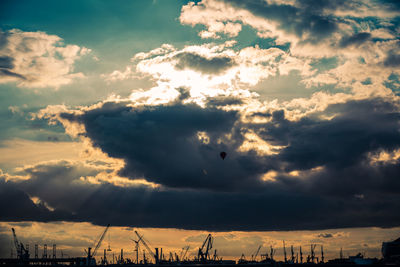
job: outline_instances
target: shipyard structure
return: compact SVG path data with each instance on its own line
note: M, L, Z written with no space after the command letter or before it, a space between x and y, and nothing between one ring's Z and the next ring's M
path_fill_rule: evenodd
M11 229L13 236L14 247L11 251L11 257L0 259L0 266L90 266L135 266L139 267L152 266L163 266L200 267L204 266L211 267L217 266L228 267L259 267L286 266L290 267L303 266L335 266L340 267L361 265L366 266L400 266L400 238L392 241L382 243L382 258L367 258L361 253L345 258L341 248L339 258L331 260L325 261L323 246L314 244L309 245L306 253L300 245L298 253L294 253L294 246L287 247L283 240L283 253L284 259L279 261L274 258L276 250L271 246L265 254L260 253L261 244L252 256L247 259L243 253L238 261L230 260L225 260L217 254L217 249L213 248L213 238L210 233L196 250L196 255L191 257L187 254L191 246L184 246L179 253L174 253L170 252L166 255L161 248L152 248L149 243L139 231L133 231L137 239L131 239L134 243L134 258L125 258L123 249L122 248L116 257L114 253L111 258L107 253L111 251L110 246L102 251L99 250L110 225L107 225L100 237L92 246L85 249L85 255L81 257L69 257L62 252L57 254L57 245L55 244L48 248L47 243L43 247L43 251L41 257L39 257L39 246L35 244L33 257L30 253L29 246L24 244L18 240L15 229ZM143 252L140 254L141 248Z

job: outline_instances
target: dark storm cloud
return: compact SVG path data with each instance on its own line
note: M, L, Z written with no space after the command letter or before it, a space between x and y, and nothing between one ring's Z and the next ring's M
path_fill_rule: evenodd
M264 167L253 156L241 155L236 151L242 140L240 129L232 127L238 118L236 112L227 112L213 108L202 108L196 105L175 105L132 108L117 104L107 103L101 108L90 111L81 116L70 117L71 120L79 121L85 125L88 137L93 141L94 145L99 147L110 156L125 159L126 165L121 174L133 178L145 178L153 182L162 184L169 187L192 188L199 188L228 191L233 190L238 186L242 188L247 188L246 181L253 180L247 183L249 187L254 187L257 182L256 176L264 172ZM221 151L226 151L231 161L222 161L219 155ZM227 134L232 134L233 139L228 143L218 141ZM204 132L208 136L200 136ZM65 114L65 118L71 115Z
M271 119L269 123L257 124L240 122L238 114L209 107L204 108L194 105L184 105L177 103L170 105L130 107L125 103L107 103L78 115L70 113L62 114L63 118L82 123L86 129L86 134L94 144L112 157L125 159L126 165L122 173L132 179L145 177L149 181L161 184L161 188L135 187L118 187L111 184L95 184L85 183L80 180L80 176L93 176L100 171L68 162L49 163L26 168L25 173L31 176L30 180L12 184L21 192L37 197L56 211L62 210L75 216L69 220L87 221L103 225L107 224L137 227L166 227L213 230L288 230L375 226L391 227L400 225L400 182L398 178L400 171L400 160L371 163L369 154L381 151L392 151L400 148L400 117L398 103L382 99L372 99L331 105L322 113L316 113L298 121L288 121L283 110L277 110L263 114L259 112L253 116L264 116ZM253 152L237 152L237 148L243 143L243 136L250 128L270 143L287 146L277 155L261 156ZM261 182L258 177L269 170L279 171L275 182ZM21 207L16 209L9 217L25 218L23 211L27 208ZM209 139L204 144L197 136L197 132L206 132ZM225 160L218 158L221 150L229 152ZM295 178L288 174L294 170L301 170ZM328 120L320 116L333 116ZM317 167L321 167L320 171L311 171ZM231 137L224 140L227 133Z
M370 163L370 153L378 153L382 151L393 151L400 148L400 116L398 103L392 103L379 99L360 101L351 101L344 104L331 105L323 114L328 115L335 115L334 119L327 120L309 117L296 122L287 121L282 114L273 117L273 121L266 127L260 127L259 133L266 139L281 145L288 145L280 154L269 159L276 162L276 167L283 166L287 172L294 170L308 170L322 166L323 170L300 175L298 179L283 175L278 179L277 183L281 183L282 188L291 189L308 195L321 196L321 198L334 200L335 205L343 205L347 202L353 202L355 206L358 200L361 208L371 216L367 221L379 225L385 222L371 217L381 215L392 223L400 223L389 210L400 205L400 182L398 178L400 171L400 161ZM353 219L359 219L358 215Z
M85 204L78 212L83 219L99 224L105 224L109 222L115 225L124 225L144 227L166 227L223 231L230 230L283 230L306 229L319 229L341 227L370 226L384 226L388 227L398 225L400 216L393 211L400 206L396 197L397 204L393 205L393 200L381 200L377 208L369 203L350 198L340 201L319 196L290 193L282 189L275 192L271 191L263 194L239 193L221 193L202 191L155 191L119 188L108 186L102 186ZM384 204L392 204L389 208Z
M369 169L367 161L370 153L376 153L382 150L391 151L400 148L399 122L400 118L397 105L380 99L373 100L355 101L329 106L324 112L295 121L286 120L284 110L276 110L264 116L272 118L271 122L263 124L245 124L239 121L236 113L210 108L204 108L194 105L177 105L131 108L121 104L108 103L101 107L77 116L64 114L65 118L81 122L85 126L88 136L94 144L113 157L125 159L126 165L121 173L133 179L145 177L150 181L170 187L199 189L201 188L220 191L240 191L260 189L263 185L259 180L259 176L270 170L308 170L322 166L328 171L335 174L344 169L350 174L342 173L343 180L355 176L352 169L365 165L359 172ZM285 146L277 155L261 156L252 151L243 153L237 151L244 139L243 135L250 129L254 130L263 139L274 145ZM229 160L223 161L219 158L219 151L227 151ZM320 115L335 116L329 120L319 118ZM331 173L324 173L328 178ZM228 133L230 138L224 139Z
M287 32L296 34L297 36L301 37L308 33L307 41L314 42L318 42L331 35L338 27L335 19L329 16L324 16L321 11L325 9L333 9L346 1L337 1L338 3L330 1L298 1L298 6L269 4L265 1L259 0L248 1L232 0L226 0L224 1L248 10L254 14L272 20L277 21L280 25L279 27Z
M56 210L50 211L46 206L41 203L36 204L32 202L32 201L25 191L21 190L17 185L11 182L6 182L0 178L0 220L5 221L13 221L18 220L22 221L26 220L37 221L68 220L72 219L71 215L67 213Z
M60 209L73 210L74 216L69 219L61 216L45 216L39 213L41 221L52 220L63 220L86 221L101 225L109 223L115 226L150 227L165 227L222 231L233 230L280 230L319 229L341 227L380 226L388 227L395 226L399 221L400 214L392 211L399 208L399 196L370 201L357 199L353 197L331 198L310 193L298 192L293 188L285 188L278 186L273 186L262 193L243 192L229 193L213 192L209 191L152 189L144 187L117 187L110 184L97 184L81 183L79 192L81 201L76 205L76 192L79 181L79 166L59 162L56 166L42 165L30 168L37 174L31 181L22 181L14 184L10 183L14 188L24 188L30 194L38 197L57 210ZM37 220L31 217L17 206L15 210L15 218ZM50 190L31 190L35 188L59 183L63 186L52 186ZM53 169L58 169L56 178L46 174L47 169L51 174ZM7 198L8 203L15 199ZM58 199L51 196L58 194Z
M275 216L286 218L278 211L289 209L285 205L297 203L305 208L296 208L305 214L311 201L319 204L312 208L326 214L316 223L301 221L294 223L289 223L290 227L308 228L350 226L386 225L399 223L399 218L393 212L399 205L400 184L395 178L400 171L398 162L385 164L371 165L369 161L369 153L383 150L390 151L400 148L399 116L398 105L381 99L354 101L329 106L323 114L336 117L329 120L319 118L320 113L297 121L286 120L284 110L278 110L264 115L272 118L271 122L264 124L242 124L234 113L191 105L159 106L134 109L116 104L109 104L80 116L74 116L69 119L79 121L85 125L87 135L94 143L111 156L125 159L126 165L123 174L133 178L142 176L151 181L173 188L190 188L190 196L199 196L199 201L186 196L189 211L193 210L192 202L203 202L208 206L208 197L216 200L213 205L222 210L231 205L248 209L252 203L268 203L274 200L280 203ZM244 153L235 152L243 140L246 129L252 129L271 144L287 146L278 155L260 156L252 152ZM324 170L317 172L312 172L296 179L283 174L278 177L275 183L260 183L259 176L271 169L288 171L297 170L308 170L321 166ZM175 190L155 194L155 202L158 196L171 198L178 197L171 206L182 201ZM209 144L202 143L196 138L199 131L208 133ZM222 220L229 228L239 227L238 218ZM232 138L224 144L215 142L228 133L232 133ZM228 151L228 158L224 161L218 158L218 151ZM342 218L335 221L328 220L333 213ZM353 219L361 217L361 212L365 213L363 221ZM231 198L240 198L240 203L234 202ZM366 197L360 199L355 196L361 194ZM316 219L310 215L304 215L312 220ZM199 189L211 190L200 193ZM232 226L228 225L231 220L235 221ZM159 203L168 203L166 198ZM259 208L263 204L253 204ZM254 229L260 227L253 224ZM386 223L384 218L390 218Z
M19 187L32 196L38 196L52 207L62 210L72 213L81 205L86 201L87 196L93 193L94 189L84 186L81 182L77 181L82 176L94 176L98 171L90 168L86 168L80 165L73 165L72 163L65 161L59 161L61 162L46 164L41 164L31 167L25 168L24 172L32 178L24 182L20 183ZM69 190L65 190L63 189L69 186ZM68 202L64 201L68 198Z
M227 56L221 56L208 58L198 54L189 52L183 52L174 56L173 59L175 59L179 62L174 67L180 70L187 69L192 69L196 71L199 71L205 74L218 74L232 67L236 64L233 59Z
M275 157L281 162L290 163L288 169L308 169L319 166L326 166L334 168L343 168L351 166L365 160L368 152L381 149L392 150L400 147L399 122L400 118L398 107L382 100L373 99L362 101L351 101L344 104L330 105L324 113L326 115L335 115L334 119L328 120L307 117L297 122L288 121L284 116L283 111L273 113L273 122L259 127L258 132L264 139L272 141L279 145L290 145Z
M361 32L350 36L346 36L342 38L339 44L340 47L357 46L358 46L371 39L371 34L366 32Z

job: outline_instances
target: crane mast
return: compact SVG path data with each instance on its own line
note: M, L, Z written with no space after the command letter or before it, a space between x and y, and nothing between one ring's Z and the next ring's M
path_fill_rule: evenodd
M284 259L285 264L287 261L287 256L285 244L285 241L283 241L283 245Z
M300 255L300 262L302 265L303 261L303 257L302 248L300 245L300 253L299 251Z
M17 238L14 228L12 228L13 236L14 243L16 250L17 258L19 258L21 254L20 251L21 253L20 245Z
M256 259L262 246L263 245L260 245L257 250L252 260L255 261L256 261Z
M294 249L293 245L291 245L291 262L294 263L295 262Z
M144 241L143 234L141 237L139 234L136 230L134 231L136 235L137 235L139 239L138 242L140 242L141 241L143 245L144 245L146 249L155 260L155 261L157 264L159 260L157 255L153 253L152 249L149 246L145 240Z
M209 256L209 252L211 249L213 245L213 241L212 236L211 234L208 234L207 238L206 238L198 252L198 260L204 262L206 262L207 261ZM206 247L205 252L203 251L204 249L204 247Z
M270 259L273 260L273 257L276 251L275 250L271 245L270 248Z
M135 243L135 247L134 252L136 252L136 264L139 264L139 243L141 239L140 237L138 240L130 239Z
M17 257L17 258L22 259L28 259L29 257L29 252L24 246L21 242L18 241L15 230L16 229L12 228L14 244L16 249Z

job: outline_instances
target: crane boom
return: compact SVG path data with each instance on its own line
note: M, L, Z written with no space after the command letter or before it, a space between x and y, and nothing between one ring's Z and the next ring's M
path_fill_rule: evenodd
M20 245L17 238L15 231L15 230L16 229L12 228L14 243L16 249L17 257L19 257L21 253L20 250Z
M93 257L95 256L97 251L101 244L110 226L110 225L109 223L106 227L106 228L102 234L94 250L92 255Z
M259 252L262 246L263 245L260 245L257 250L255 254L254 259L255 260L258 255Z
M190 248L190 246L186 246L188 247L184 248L185 250L183 254L183 256L181 256L181 260L185 260L184 259L187 253Z
M22 243L18 241L15 230L16 229L12 228L14 243L16 250L17 254L17 258L21 259L25 259L29 258L29 253L28 249L26 249Z
M152 250L148 245L146 241L144 240L143 236L140 236L138 232L136 230L134 231L136 235L137 235L139 239L138 242L141 241L147 250L154 258L154 259L158 260L155 258L157 258L153 251Z
M211 239L211 234L208 234L208 235L204 241L201 247L201 250L203 250L208 240Z
M209 233L207 237L205 240L202 245L199 249L198 254L198 260L203 262L208 260L209 254L209 252L213 246L213 241L211 233L210 235ZM204 251L204 247L206 247L205 252Z

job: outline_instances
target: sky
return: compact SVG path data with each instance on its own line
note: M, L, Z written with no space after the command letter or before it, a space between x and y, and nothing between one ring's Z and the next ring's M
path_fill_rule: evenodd
M365 251L369 256L380 257L380 243L400 237L400 3L393 0L349 0L345 1L289 0L271 0L133 1L123 0L49 1L1 1L0 13L0 257L8 257L12 248L10 227L15 227L20 240L30 244L54 243L67 254L81 256L84 247L92 246L107 224L112 224L110 242L115 249L122 248L129 254L134 249L128 236L134 238L133 229L139 229L154 246L177 252L188 243L194 252L209 232L214 233L219 255L237 260L243 252L249 258L258 246L282 248L282 239L289 245L309 247L311 243L325 246L329 258L337 257L341 246L349 254ZM226 159L219 157L222 151L226 152Z

